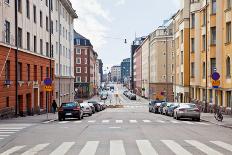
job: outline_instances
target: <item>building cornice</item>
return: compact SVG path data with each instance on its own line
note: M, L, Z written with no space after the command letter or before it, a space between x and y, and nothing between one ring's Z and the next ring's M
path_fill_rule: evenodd
M73 9L72 4L69 0L60 0L60 1L62 4L73 18L78 18L78 15L76 14L76 10Z

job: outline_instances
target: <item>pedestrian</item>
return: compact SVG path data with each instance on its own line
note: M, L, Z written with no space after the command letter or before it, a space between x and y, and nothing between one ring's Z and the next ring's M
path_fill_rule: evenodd
M57 105L56 101L54 99L52 105L53 111L54 115L56 113Z

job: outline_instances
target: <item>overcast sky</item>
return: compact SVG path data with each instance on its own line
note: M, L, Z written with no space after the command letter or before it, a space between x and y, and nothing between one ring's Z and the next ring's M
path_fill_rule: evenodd
M79 17L74 23L75 30L79 33L90 39L93 45L95 50L103 61L105 67L120 64L121 60L130 56L130 46L135 37L143 36L147 35L154 30L163 23L163 20L170 18L178 9L179 4L179 0L71 0L74 8L76 10ZM125 38L127 39L127 44L123 43Z

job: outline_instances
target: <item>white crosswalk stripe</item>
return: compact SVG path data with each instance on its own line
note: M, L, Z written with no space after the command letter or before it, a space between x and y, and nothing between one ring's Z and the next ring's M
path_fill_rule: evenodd
M151 121L149 120L143 120L143 122L147 123L151 123Z
M69 121L62 121L57 123L61 124L65 124L71 122Z
M102 123L109 123L109 120L102 120Z
M181 122L173 120L172 119L171 123L178 124Z
M130 120L130 123L137 123L137 120Z
M174 141L172 140L162 140L163 143L177 155L193 155L191 153L186 150L180 145Z
M63 142L60 146L53 151L50 155L63 155L68 152L71 147L76 143L74 142Z
M97 121L95 120L92 120L88 121L88 123L95 123Z
M156 120L156 122L161 123L165 123L165 121L160 120Z
M209 141L212 143L227 150L232 152L232 145L230 144L225 143L220 141Z
M110 155L126 155L125 149L123 143L123 141L121 140L114 140L110 141Z
M184 123L192 125L195 124L189 121L181 121Z
M200 122L195 122L196 124L203 125L208 125L206 126L210 125L208 123Z
M82 123L82 121L78 120L79 121L74 121L74 123Z
M90 141L86 143L86 144L79 154L80 155L95 155L97 148L99 144L99 141Z
M154 148L152 147L151 143L147 140L136 140L137 145L139 150L141 154L142 155L158 155L158 154Z
M44 143L46 144L39 144L32 148L20 155L33 155L37 154L37 153L45 148L50 144L48 143Z
M116 120L116 123L123 123L123 120Z
M211 148L206 145L195 140L185 140L186 142L194 146L203 152L209 155L223 155L221 153Z
M9 155L14 153L20 150L26 146L24 145L22 146L16 146L0 154L1 155Z
M0 134L12 134L16 132L9 132L5 131L7 132L0 132Z

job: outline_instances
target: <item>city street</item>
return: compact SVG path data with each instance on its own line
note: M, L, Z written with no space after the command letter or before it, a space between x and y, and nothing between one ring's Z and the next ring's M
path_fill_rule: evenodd
M119 93L120 102L124 105L124 108L116 109L107 109L90 117L86 117L81 121L75 120L71 120L59 122L55 119L50 121L33 122L31 123L26 118L24 124L21 120L19 124L14 120L5 121L0 124L0 152L2 155L15 154L20 154L27 155L38 154L45 155L49 154L56 155L68 154L72 155L76 154L85 155L126 155L148 155L163 154L167 155L176 154L184 155L193 154L204 154L215 155L226 154L228 155L232 153L232 134L231 129L225 128L205 122L177 121L170 117L157 114L149 113L148 110L147 103L139 101L131 101L124 96L123 97L121 86L119 89L114 91ZM113 101L116 99L113 96Z

